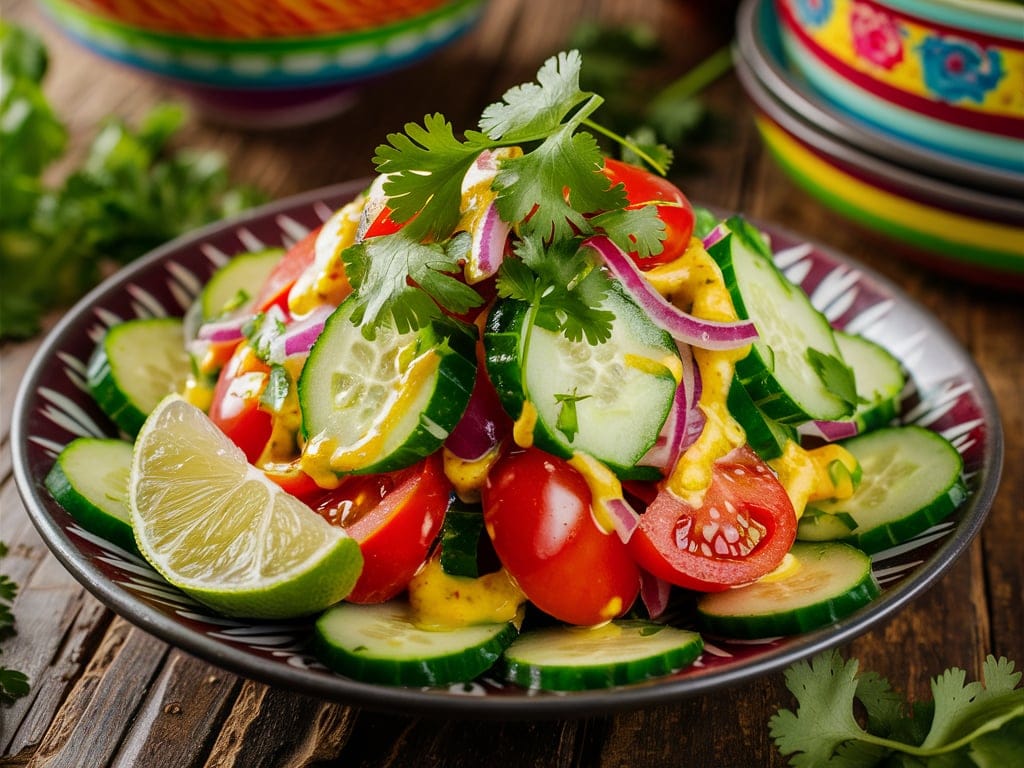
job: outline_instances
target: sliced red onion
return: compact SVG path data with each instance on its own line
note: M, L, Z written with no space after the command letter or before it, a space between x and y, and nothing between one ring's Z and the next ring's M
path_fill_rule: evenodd
M708 248L723 239L730 232L723 222L713 228L703 239L703 247Z
M512 422L503 409L496 393L482 368L477 371L477 376L469 402L462 417L445 441L445 447L463 461L475 461L486 455L511 431Z
M682 373L668 417L655 444L637 464L656 467L666 474L674 467L680 453L692 443L700 433L704 423L703 413L697 406L702 388L699 371L694 363L691 346L680 343L677 345L680 357Z
M641 599L651 618L656 618L662 615L668 607L672 584L646 571L641 570L640 594Z
M860 428L854 421L832 421L816 420L799 425L798 431L801 435L821 438L828 442L849 438L858 434Z
M251 315L244 314L221 320L211 321L201 324L196 331L196 338L203 341L216 342L228 342L243 339L242 327L251 319Z
M511 229L510 225L501 219L496 204L492 201L487 206L481 219L474 228L470 253L466 271L467 278L471 284L492 277L498 270L504 257L505 247Z
M638 305L648 313L654 323L672 335L675 339L698 347L715 350L733 349L749 343L757 338L756 328L751 321L721 322L701 319L680 310L665 299L650 285L632 259L606 236L599 235L587 239L584 243L596 250L609 270Z
M628 543L639 524L639 516L629 503L622 497L605 500L604 505L611 518L615 532L624 544Z
M283 334L283 351L285 357L308 352L323 330L326 321L336 308L329 305L322 305L305 317L292 323Z

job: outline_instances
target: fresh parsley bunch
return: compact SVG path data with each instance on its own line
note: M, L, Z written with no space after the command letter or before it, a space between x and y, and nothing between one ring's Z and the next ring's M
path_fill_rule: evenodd
M844 661L836 650L793 665L786 673L787 688L797 697L797 711L781 710L770 719L771 734L782 755L793 755L790 764L796 768L867 768L875 765L890 768L1005 768L1020 764L1024 753L1024 689L1019 687L1022 675L1009 660L988 656L983 666L983 682L966 683L965 671L953 667L931 681L933 701L910 706L884 679L871 672L858 676L857 660ZM866 728L857 720L857 704L863 709Z
M82 165L54 189L44 184L43 173L65 153L68 131L43 94L42 85L47 70L48 54L40 39L25 29L0 22L0 214L0 272L4 284L0 303L0 338L24 338L37 333L42 313L75 300L102 277L104 265L125 263L180 234L263 201L264 195L248 188L230 187L225 159L219 153L169 149L170 141L184 122L184 110L172 104L155 108L134 131L118 120L110 120L97 134Z
M653 206L628 210L624 185L613 185L601 172L605 160L594 132L630 144L591 119L604 98L580 88L581 55L575 49L549 58L538 71L536 82L515 86L482 112L478 128L459 138L442 114L427 115L421 124L410 123L377 148L374 160L378 172L387 175L384 187L393 220L405 225L394 234L369 239L345 250L343 257L356 302L353 318L371 338L380 322L391 321L400 333L420 327L446 310L458 315L484 303L480 294L456 278L463 249L448 246L459 222L462 180L477 157L485 151L517 145L523 154L501 160L493 185L500 217L515 227L518 260L505 260L496 285L502 297L537 302L543 315L569 337L600 341L609 335L611 318L596 307L603 296L584 280L592 265L578 253L581 240L599 230L625 249L644 256L660 252L665 229ZM630 145L635 154L663 174L669 152Z

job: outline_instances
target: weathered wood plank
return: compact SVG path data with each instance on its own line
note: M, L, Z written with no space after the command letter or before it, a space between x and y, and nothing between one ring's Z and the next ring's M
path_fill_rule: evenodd
M357 722L357 711L351 708L253 682L245 681L205 763L208 768L274 768L278 766L310 767L321 761L334 760L340 753L349 739Z
M149 691L124 741L111 764L111 768L131 768L135 766L158 765L162 768L189 768L202 765L217 736L233 699L241 684L237 676L218 669L181 651L172 650L155 683Z
M117 617L112 623L82 676L69 694L40 745L32 764L40 768L80 768L84 766L106 766L114 755L149 686L166 658L167 645Z

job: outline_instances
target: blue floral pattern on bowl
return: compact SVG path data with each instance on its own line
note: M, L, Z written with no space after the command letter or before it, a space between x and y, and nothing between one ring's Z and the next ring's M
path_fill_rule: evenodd
M1000 53L994 50L986 50L966 40L933 36L925 39L919 47L926 86L941 98L948 101L969 99L980 104L984 101L986 93L994 89L1005 74Z
M797 13L802 22L813 27L820 27L827 23L834 11L834 5L832 0L796 0L795 4Z

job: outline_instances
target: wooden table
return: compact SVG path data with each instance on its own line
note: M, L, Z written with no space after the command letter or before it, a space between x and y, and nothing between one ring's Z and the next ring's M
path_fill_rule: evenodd
M768 735L768 717L793 701L778 673L731 690L613 716L565 721L477 723L363 711L247 681L176 650L120 619L93 599L59 566L28 521L12 480L9 426L16 385L39 340L2 346L0 536L12 549L1 568L22 586L14 608L19 634L3 643L2 663L31 675L32 693L0 711L0 751L4 765L87 766L405 766L784 766ZM795 187L767 154L752 125L751 110L734 76L714 84L707 97L722 129L717 139L693 149L673 177L694 199L776 222L860 259L893 279L943 320L983 368L1000 405L1007 439L1004 481L985 528L970 550L937 584L894 618L841 650L917 698L929 696L928 679L954 664L976 677L986 654L1006 655L1024 664L1024 613L1022 563L1024 491L1024 303L1017 297L948 280L895 258L888 243L856 229ZM513 84L531 79L542 59L563 47L572 25L582 18L618 23L635 18L651 21L672 45L677 67L692 66L728 37L728 18L703 17L686 3L621 0L494 0L472 35L422 66L390 77L366 91L358 108L319 125L275 132L244 131L191 121L182 141L227 152L236 180L255 183L276 198L371 173L370 157L387 132L436 109L458 126L471 126L482 108ZM108 64L66 42L46 24L29 0L13 0L6 16L41 31L52 50L52 67L46 91L70 125L73 150L80 152L99 120L111 112L132 119L172 94L155 82ZM56 633L62 637L56 656L40 659L34 639Z

